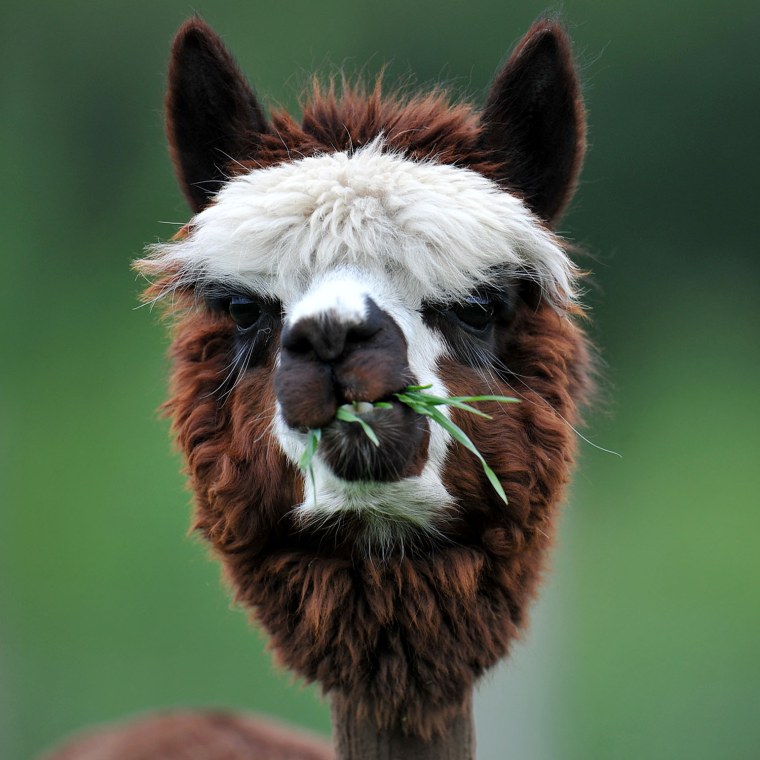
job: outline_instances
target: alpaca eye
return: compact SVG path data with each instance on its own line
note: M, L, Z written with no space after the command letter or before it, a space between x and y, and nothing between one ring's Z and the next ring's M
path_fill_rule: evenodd
M246 330L252 327L258 320L261 314L260 306L253 300L244 296L235 296L230 299L228 310L230 315L240 330Z
M463 302L452 307L451 311L459 321L463 323L465 326L477 331L482 331L489 325L493 318L495 313L495 306L493 300L488 296L480 294L474 294L465 299Z

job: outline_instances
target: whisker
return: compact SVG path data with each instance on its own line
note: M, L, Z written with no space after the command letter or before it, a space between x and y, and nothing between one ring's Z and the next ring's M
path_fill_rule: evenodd
M533 404L538 400L542 403L564 424L580 439L592 447L602 452L622 458L622 454L618 452L595 443L578 430L570 421L543 396L532 387L528 381L528 376L520 375L512 373L515 377L519 378L521 382L533 395L530 397L520 393L518 389L505 380L508 387L525 402Z
M227 373L219 385L213 390L201 397L203 399L216 395L221 389L226 387L237 367L239 361L246 349L246 345L238 349L232 359L221 372ZM228 391L222 398L226 398L230 391Z

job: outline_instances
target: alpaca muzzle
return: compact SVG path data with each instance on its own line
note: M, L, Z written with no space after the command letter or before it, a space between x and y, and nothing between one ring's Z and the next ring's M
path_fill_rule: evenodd
M364 315L359 319L331 309L297 318L282 333L280 362L275 375L275 389L283 418L288 426L301 431L322 428L321 454L336 475L347 480L396 480L417 473L424 463L419 456L427 429L426 422L392 396L415 382L408 362L406 340L397 323L370 298L364 296ZM379 441L379 446L372 443L358 425L335 419L341 405L347 405L371 426ZM391 407L374 408L375 402L384 402Z

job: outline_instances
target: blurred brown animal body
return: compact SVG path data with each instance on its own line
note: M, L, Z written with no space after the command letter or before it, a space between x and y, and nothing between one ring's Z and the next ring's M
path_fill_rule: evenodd
M171 394L166 405L195 496L195 527L212 545L239 600L268 632L278 661L321 688L333 700L339 756L362 757L470 757L474 750L469 713L474 682L509 651L536 590L574 458L573 427L589 389L589 358L574 289L577 272L552 229L575 188L585 146L584 114L567 36L556 22L542 19L531 28L496 78L484 109L449 102L442 92L404 99L343 84L342 92L314 87L300 122L280 110L268 119L219 38L198 18L181 27L172 49L166 127L180 184L196 215L179 240L158 247L137 266L153 279L147 298L166 298L173 320ZM432 385L432 391L451 396L493 394L518 397L519 405L481 404L491 421L453 410L451 416L472 440L501 481L509 503L500 500L476 459L439 428L397 401L396 395L409 385ZM312 479L298 467L310 428L323 430ZM375 448L357 425L334 419L344 405L360 409L380 440Z

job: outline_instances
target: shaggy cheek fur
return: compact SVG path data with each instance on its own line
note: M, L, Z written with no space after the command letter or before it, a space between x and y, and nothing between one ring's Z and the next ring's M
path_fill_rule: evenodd
M515 331L500 342L498 357L511 372L500 381L484 382L483 376L473 369L448 362L440 369L452 394L496 393L518 397L521 403L506 405L484 403L478 406L494 417L490 425L478 424L472 416L455 411L454 418L474 442L501 481L509 500L506 505L499 499L480 468L473 466L470 454L459 447L452 448L444 472L445 485L460 505L459 521L452 526L452 535L459 541L480 546L489 560L489 580L505 607L505 624L500 627L504 648L524 620L525 612L539 582L545 556L555 531L557 510L572 470L575 451L575 437L571 426L577 422L577 403L587 393L588 354L584 336L572 322L545 305L534 311L526 307L518 317Z
M275 403L272 381L274 356L271 349L260 366L249 368L237 382L233 390L225 395L219 384L227 373L232 349L231 327L205 315L192 314L178 325L171 351L173 362L170 399L165 406L173 421L173 431L186 459L188 473L196 504L195 526L222 554L259 551L284 528L282 519L303 496L301 476L281 453L273 438L271 426Z
M300 477L279 452L269 433L274 399L269 366L251 370L222 407L212 395L225 362L224 339L212 326L184 325L174 345L173 399L169 403L179 444L185 452L196 501L196 525L221 556L238 599L269 632L278 660L310 681L316 681L347 709L384 727L399 725L422 738L443 732L449 719L466 708L466 695L477 678L505 654L524 621L553 532L556 507L569 476L574 449L572 432L565 421L576 417L573 395L583 397L578 383L586 372L586 346L578 329L547 306L519 315L519 330L500 347L500 358L519 378L492 386L477 371L446 360L439 367L452 394L494 392L520 396L520 405L483 407L496 418L489 426L474 425L471 416L455 415L503 482L510 504L501 503L469 453L452 444L446 469L446 485L460 506L445 541L423 553L396 556L384 561L351 552L350 522L343 537L299 533L286 515L302 498Z

